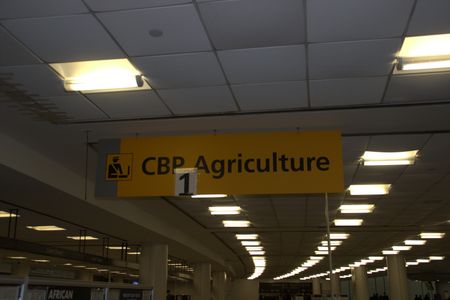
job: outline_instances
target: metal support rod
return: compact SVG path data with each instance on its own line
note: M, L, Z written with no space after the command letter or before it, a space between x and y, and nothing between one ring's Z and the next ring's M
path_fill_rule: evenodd
M328 193L325 193L325 215L327 231L327 236L328 252L329 268L329 272L330 286L331 300L336 299L334 293L334 288L332 283L333 271L332 263L331 242L331 236L330 227L329 212Z

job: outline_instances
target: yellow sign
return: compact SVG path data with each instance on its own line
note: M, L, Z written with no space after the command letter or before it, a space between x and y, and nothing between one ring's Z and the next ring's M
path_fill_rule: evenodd
M105 169L106 179L105 183L113 181L116 186L114 190L117 197L171 196L176 194L175 190L191 185L195 182L195 194L231 194L235 195L258 194L342 193L344 189L341 136L338 131L331 132L293 132L271 133L232 134L184 136L146 137L125 138L117 142L117 149L105 156L106 162L101 166ZM179 170L188 170L195 175L195 180ZM176 178L183 180L184 185L176 186ZM103 191L100 185L97 191Z

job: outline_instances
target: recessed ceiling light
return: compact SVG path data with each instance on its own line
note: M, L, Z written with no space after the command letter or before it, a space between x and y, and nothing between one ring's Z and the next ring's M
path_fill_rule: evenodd
M34 259L31 261L41 263L46 263L50 262L50 260L44 259Z
M438 261L443 260L446 258L443 256L431 256L428 258L432 261Z
M415 266L420 264L417 262L406 262L406 266Z
M382 152L366 151L362 157L365 166L383 166L404 165L413 165L418 152L418 150L410 150L412 151L394 152Z
M376 261L378 260L382 260L385 258L381 256L369 256L369 259L372 260Z
M425 240L406 240L404 241L405 245L412 246L419 245L423 245L427 243L427 241Z
M197 195L192 195L191 198L224 198L228 196L229 195L223 194L199 194Z
M236 238L239 240L254 240L258 239L258 234L236 234Z
M53 225L42 225L40 226L27 226L28 229L30 229L38 231L63 231L67 229Z
M421 233L420 236L423 239L440 239L444 237L445 235L445 233L431 232L423 232L425 233Z
M355 214L372 213L375 207L375 205L371 204L354 204L350 205L341 205L339 208L340 212L344 214Z
M249 251L249 254L253 256L264 255L265 253L265 251Z
M77 240L98 240L98 238L91 236L67 236L68 239Z
M338 240L331 240L330 243L331 246L340 246L342 243L342 241ZM328 241L323 241L321 242L322 246L328 246Z
M72 266L72 263L65 263L64 266Z
M323 246L319 246L316 248L320 251L328 251L328 247ZM331 251L333 251L337 248L334 246L332 246L330 247Z
M261 246L248 246L246 247L245 247L247 251L259 251L263 250L263 247Z
M381 252L385 255L395 255L399 253L399 251L393 250L384 250Z
M412 246L393 246L392 249L396 251L407 251L411 250Z
M430 259L417 259L416 262L421 263L429 263L430 261Z
M369 184L367 185L352 185L349 187L350 195L384 195L388 194L391 187L391 185L389 184Z
M213 215L235 215L240 214L241 210L242 209L238 206L215 206L213 207L209 207L210 214Z
M259 241L241 241L242 246L260 246L261 244L261 242Z
M7 258L17 260L23 260L27 259L27 257L19 256L10 256Z
M132 249L130 247L120 246L106 246L107 249L114 250L123 250L121 249L125 250L125 248L128 250Z
M64 78L64 86L67 91L80 91L86 93L122 91L137 90L149 90L150 88L147 83L143 80L140 72L126 59L113 59L109 60L82 61L78 62L55 63L49 65Z
M322 256L310 256L310 258L308 259L313 260L320 261L324 259L324 257Z
M330 239L333 240L344 240L349 238L350 234L346 233L331 233L330 235Z
M361 219L335 219L334 222L335 226L361 226L363 222L363 220Z
M127 252L128 255L139 255L142 253L138 251L133 251L135 252Z
M328 251L326 251L316 250L315 253L317 255L328 255Z
M250 222L245 220L224 220L223 223L224 227L248 227L250 226Z
M6 218L15 217L19 217L21 216L10 212L2 211L0 211L0 218Z
M450 68L450 34L439 34L437 35L431 35L406 37L399 54L398 55L398 59L397 70L402 71L408 71L432 69L445 69Z

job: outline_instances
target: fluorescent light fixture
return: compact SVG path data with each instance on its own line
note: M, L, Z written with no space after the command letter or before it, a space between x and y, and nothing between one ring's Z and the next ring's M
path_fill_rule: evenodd
M428 258L432 261L440 261L445 259L445 257L443 256L431 256Z
M417 262L406 262L406 266L415 266L420 264Z
M433 69L446 69L450 68L450 34L440 34L436 35L428 35L422 36L406 37L399 54L398 55L398 59L397 70L402 71L408 71Z
M342 243L342 241L338 240L330 240L330 245L333 246L340 246ZM328 241L323 241L321 242L322 246L328 246Z
M25 226L29 229L35 230L38 231L63 231L67 229L53 225L42 225L40 226Z
M340 212L344 214L357 214L362 213L360 214L367 213L372 213L375 207L375 205L371 204L354 204L352 205L341 205L339 208Z
M68 239L77 240L98 240L98 238L91 236L67 236Z
M64 88L68 91L79 91L87 93L122 91L135 90L149 90L150 88L146 82L142 78L142 74L126 59L113 59L109 60L82 61L78 62L55 63L49 65L64 78Z
M324 259L324 257L322 256L310 256L310 258L308 259L313 260L320 261Z
M411 250L412 246L394 246L391 248L395 251L407 251Z
M399 253L399 251L395 250L384 250L381 252L385 255L395 255Z
M445 235L445 233L429 232L423 232L425 233L421 233L420 236L423 239L440 239L444 237Z
M385 258L381 256L369 256L369 259L372 260L377 261L382 260Z
M382 166L403 165L413 165L418 152L418 150L410 150L412 151L394 152L382 152L366 151L362 157L365 166Z
M31 261L39 263L46 263L50 262L50 260L44 259L34 259Z
M235 215L240 214L241 210L242 209L238 206L215 206L213 207L209 207L210 214L213 215Z
M224 198L228 196L227 194L200 194L196 195L192 195L191 198Z
M404 243L405 245L412 246L423 245L427 243L427 241L425 240L405 240Z
M249 253L251 256L255 256L264 255L265 253L265 251L249 251Z
M262 251L263 249L263 247L261 246L248 246L244 248L248 251Z
M242 246L260 246L261 244L261 242L259 241L241 241Z
M321 251L328 251L328 247L322 246L318 246L318 250ZM331 251L333 251L337 248L334 246L332 246L330 247Z
M106 246L107 249L114 250L121 250L127 248L127 250L131 250L131 248L130 247L120 246Z
M350 193L350 195L384 195L388 194L391 187L391 185L389 184L370 184L366 185L350 185L349 189Z
M335 219L334 222L335 226L361 226L363 222L363 220L361 219Z
M416 262L421 263L429 263L430 261L430 259L417 259Z
M250 222L249 221L241 220L224 220L223 223L224 227L248 227L250 226Z
M10 256L7 258L17 260L23 260L27 259L27 257L19 256Z
M82 265L76 265L72 267L76 268L86 268L86 266Z
M128 255L139 255L142 253L138 251L133 251L135 252L127 252Z
M5 211L0 211L0 218L18 217L20 217L19 215Z
M72 266L72 263L65 263L64 266Z
M239 240L254 240L258 239L258 234L236 234L236 238Z
M316 250L315 253L317 255L328 255L328 251Z
M344 240L349 238L350 234L346 233L331 233L330 235L330 239L333 240Z

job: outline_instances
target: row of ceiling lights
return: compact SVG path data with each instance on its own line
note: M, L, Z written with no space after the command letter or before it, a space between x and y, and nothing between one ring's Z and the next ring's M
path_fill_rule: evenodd
M107 92L130 90L147 90L151 89L141 72L132 65L127 58L121 59L86 61L59 63L53 63L49 66L63 78L64 82L64 88L68 91L80 91L84 93ZM435 70L442 71L450 68L450 34L440 34L423 36L406 37L401 49L397 56L397 70L400 72L422 72L425 70Z
M265 270L266 264L265 251L257 234L252 233L250 234L236 234L236 238L240 241L242 246L244 246L252 258L254 266L254 271L252 275L248 277L249 281L255 279L261 276ZM209 209L211 215L239 215L242 211L241 207L237 206L210 206ZM246 220L223 220L222 222L224 227L250 227L250 221ZM213 196L216 198L220 196L226 197L227 195L198 195L193 197L211 198Z
M419 150L411 150L413 151L395 152L382 152L366 151L361 159L364 166L402 166L414 164L416 158ZM351 185L349 188L350 195L383 195L389 192L391 184L376 184L374 185ZM375 204L344 204L339 207L339 211L343 214L363 214L372 213L375 208ZM294 276L305 271L309 268L319 263L324 257L317 257L311 256L309 260L305 261L302 265L287 273L274 278L276 280L283 279ZM342 240L333 240L333 233L329 241L322 241L315 252L316 255L329 255L328 249L332 251L342 244ZM334 219L335 226L361 226L364 219ZM410 240L405 242L405 246L393 246L392 250L383 250L383 255L396 254L400 251L409 250L416 241ZM363 264L377 260L383 259L383 257L370 257L347 267L341 268L334 271L340 272L344 271L359 264ZM423 235L433 236L434 233L423 233ZM348 238L349 235L344 233L342 237ZM322 276L329 274L329 272L319 274ZM304 277L309 279L315 277ZM441 233L435 233L438 235Z

